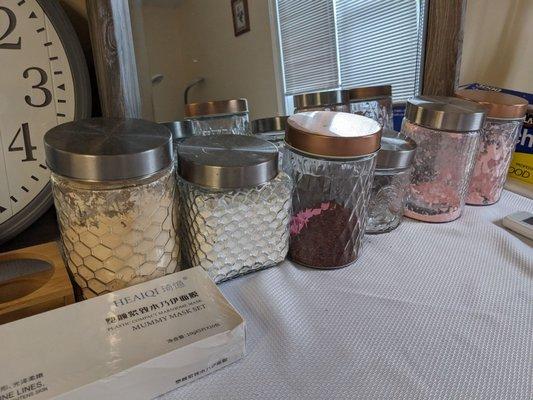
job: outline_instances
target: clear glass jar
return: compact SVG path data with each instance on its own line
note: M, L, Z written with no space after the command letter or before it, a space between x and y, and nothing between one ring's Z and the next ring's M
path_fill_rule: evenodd
M528 105L528 101L520 97L493 91L473 90L459 90L456 95L461 98L473 101L481 104L487 108L487 118L482 131L479 147L468 191L466 203L472 205L488 205L496 203L500 198L518 136L521 130Z
M296 95L293 98L295 108L294 113L297 113L309 111L328 111L349 112L348 99L346 91L337 90L331 91L319 92Z
M282 169L283 161L283 154L285 150L284 141L285 136L286 122L289 116L278 116L276 117L265 118L252 121L252 131L254 135L273 144L277 147L279 154L279 168Z
M416 148L414 141L399 135L395 131L385 130L381 140L381 147L378 153L376 167L370 200L366 233L381 233L388 232L398 227L403 218L406 191L410 183L411 167Z
M344 113L322 111L296 114L289 118L286 137L287 150L284 156L284 167L294 181L293 210L290 228L290 238L289 257L299 264L311 267L328 269L344 267L356 261L358 257L367 219L367 208L375 167L375 157L380 144L381 128L378 123L365 117Z
M47 162L52 172L51 179L65 261L75 282L81 290L83 299L89 298L172 273L179 269L179 245L176 234L177 208L174 197L175 189L175 176L171 158L172 148L168 131L156 124L138 120L127 121L94 119L65 124L51 130L45 137ZM113 144L116 158L109 154L110 149L101 147L101 143ZM154 159L145 158L150 151Z
M406 201L405 216L427 222L448 222L459 218L463 210L473 167L481 129L485 116L484 108L473 103L455 98L423 96L408 100L401 133L415 141L418 147L414 159L414 167Z
M196 136L217 135L224 134L247 135L251 134L247 101L246 99L228 100L214 101L203 103L186 104L185 109L186 120L190 122L191 126L192 134Z
M278 171L277 151L274 145L254 137L224 135L186 139L179 147L179 174L178 183L181 206L181 228L185 264L190 267L201 266L218 283L234 277L276 265L285 259L289 243L289 224L291 205L292 181L285 173Z
M393 129L392 91L391 85L383 85L385 86L362 87L349 89L347 90L349 101L349 112L356 114L365 116L375 120L381 124L384 128Z

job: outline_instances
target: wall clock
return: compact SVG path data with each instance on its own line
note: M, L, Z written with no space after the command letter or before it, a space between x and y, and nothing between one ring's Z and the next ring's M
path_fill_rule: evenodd
M90 116L91 92L86 63L79 41L69 19L56 0L0 0L0 218L0 243L12 237L27 227L48 209L52 202L49 180L50 173L45 163L43 144L43 136L51 128L62 123Z

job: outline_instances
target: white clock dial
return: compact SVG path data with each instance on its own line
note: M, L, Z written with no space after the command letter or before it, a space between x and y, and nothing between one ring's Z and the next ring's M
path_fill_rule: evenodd
M76 112L75 90L72 70L64 46L56 29L37 0L1 0L0 5L0 200L0 224L16 216L44 189L48 189L50 171L46 168L43 144L43 136L51 128L59 124L73 120Z

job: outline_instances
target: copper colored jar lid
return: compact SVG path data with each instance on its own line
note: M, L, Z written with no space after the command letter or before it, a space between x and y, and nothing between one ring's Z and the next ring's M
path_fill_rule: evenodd
M295 109L303 109L315 107L323 107L340 104L347 103L348 99L346 92L341 90L335 90L331 91L326 91L322 92L308 93L293 96L294 105Z
M520 97L500 92L480 90L465 89L456 91L457 97L475 102L483 106L487 109L487 117L491 118L512 119L521 119L525 116L528 106L528 101Z
M288 118L285 141L288 145L298 151L315 156L329 158L355 158L372 154L379 150L381 137L381 124L367 117L348 113L325 111L313 111L296 114Z
M190 118L213 115L217 115L238 114L248 112L248 104L246 99L242 98L238 99L233 99L213 101L198 103L185 104L185 117Z
M346 90L348 97L350 101L357 101L374 99L386 97L390 97L392 94L392 89L391 85L380 85L382 86L361 87L348 89Z

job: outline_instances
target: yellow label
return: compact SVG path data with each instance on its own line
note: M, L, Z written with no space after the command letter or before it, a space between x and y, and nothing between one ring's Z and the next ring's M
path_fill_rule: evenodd
M521 153L515 153L512 158L508 174L508 177L514 179L533 185L533 154Z

